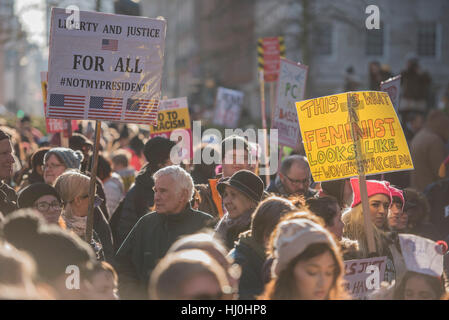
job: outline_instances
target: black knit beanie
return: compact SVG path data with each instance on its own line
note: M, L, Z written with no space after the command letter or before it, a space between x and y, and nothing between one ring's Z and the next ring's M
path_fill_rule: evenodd
M18 196L18 202L19 208L28 208L33 207L36 200L43 196L48 195L52 195L56 197L60 202L60 198L54 187L45 183L35 183L28 186L21 191Z
M176 143L166 138L162 137L154 137L147 141L144 147L144 153L145 157L149 163L152 168L157 168L158 165L164 163L170 156L170 152L172 148Z

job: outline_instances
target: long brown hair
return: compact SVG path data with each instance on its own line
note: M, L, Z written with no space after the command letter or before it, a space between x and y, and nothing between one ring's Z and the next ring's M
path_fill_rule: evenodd
M293 281L294 277L294 268L299 261L309 260L310 259L323 254L326 252L330 252L334 260L335 266L332 284L327 299L330 300L339 300L347 298L342 284L344 267L340 252L335 252L328 243L314 243L307 247L303 252L290 262L288 266L282 271L277 278L273 279L266 285L264 293L258 298L262 300L291 300L298 296L297 286L297 282Z

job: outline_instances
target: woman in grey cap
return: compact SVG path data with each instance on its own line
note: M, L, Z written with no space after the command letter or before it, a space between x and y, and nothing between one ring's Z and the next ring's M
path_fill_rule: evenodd
M340 251L332 235L320 225L306 218L298 218L279 222L273 234L274 259L272 267L272 280L266 286L262 299L277 300L335 300L347 298L343 285L344 267Z
M83 154L79 151L73 151L72 149L60 147L49 149L49 151L45 154L44 160L43 171L43 175L45 183L52 185L57 178L67 169L75 169L80 170L83 158Z
M227 212L216 226L216 233L224 242L228 249L234 248L234 242L238 240L239 234L250 229L251 220L251 216L253 212L262 198L264 189L264 183L259 177L250 171L246 170L240 170L235 173L228 179L218 183L217 188L223 200L223 204Z

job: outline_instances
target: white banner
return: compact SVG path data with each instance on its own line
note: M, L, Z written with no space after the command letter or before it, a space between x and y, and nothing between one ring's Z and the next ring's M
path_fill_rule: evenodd
M278 129L279 145L289 146L287 147L295 148L300 141L301 143L301 132L299 126L295 103L304 99L305 88L308 68L306 65L299 64L281 57L280 68L280 73L278 81L276 100L273 123L273 128Z
M159 105L166 30L166 20L80 11L78 28L67 29L66 21L75 19L71 12L67 13L65 9L53 8L51 19L47 117L67 119L81 119L114 121L136 123L155 123L157 118L157 109Z
M219 87L217 92L216 105L213 124L222 126L226 128L236 128L238 124L240 117L242 105L243 103L244 93L240 91Z

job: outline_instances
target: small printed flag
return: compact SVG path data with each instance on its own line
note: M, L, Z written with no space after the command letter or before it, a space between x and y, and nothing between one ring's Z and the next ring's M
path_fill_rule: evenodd
M91 96L90 99L88 114L88 119L102 120L111 121L116 120L120 120L121 116L122 106L123 102L123 98L115 98L103 97Z
M124 118L125 121L132 121L136 123L155 123L157 119L158 108L159 104L159 100L155 99L128 99L125 113Z
M116 51L118 50L118 40L104 39L102 39L102 45L101 49L103 50L107 50Z
M85 96L74 95L54 94L50 94L49 104L47 107L47 118L72 119L84 119Z

